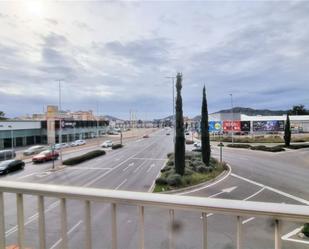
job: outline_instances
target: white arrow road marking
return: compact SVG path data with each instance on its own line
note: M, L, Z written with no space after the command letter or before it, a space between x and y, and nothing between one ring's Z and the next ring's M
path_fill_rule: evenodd
M215 197L221 194L226 193L230 193L234 190L238 188L237 186L235 186L228 188L224 189L220 192L212 195L207 198L210 198Z
M252 218L249 218L243 221L242 223L243 225L255 219L255 217L250 217Z
M147 169L146 173L148 173L154 166L155 168L155 164L151 164L151 166Z
M130 163L127 167L122 170L125 171L129 168L133 166L134 166L134 162Z

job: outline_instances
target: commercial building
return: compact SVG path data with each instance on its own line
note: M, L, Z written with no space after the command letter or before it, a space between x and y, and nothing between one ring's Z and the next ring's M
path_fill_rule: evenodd
M78 139L86 139L100 136L106 133L108 129L109 122L105 120L89 120L91 116L83 114L80 116L74 116L80 118L85 117L85 119L75 119L71 116L62 115L62 113L58 114L58 108L55 106L48 106L46 114L44 116L44 120L10 120L0 121L0 149L15 147L28 146L36 144L53 144L59 142L60 132L60 119L61 121L61 126L62 142L69 142Z

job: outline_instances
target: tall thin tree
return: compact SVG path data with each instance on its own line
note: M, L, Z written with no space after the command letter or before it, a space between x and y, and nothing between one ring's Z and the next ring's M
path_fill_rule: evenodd
M208 121L208 108L207 103L205 85L203 88L203 96L201 112L201 137L202 155L202 159L205 165L209 166L211 153L210 144L209 128Z
M176 89L177 93L176 98L176 128L175 149L175 170L177 174L184 175L185 169L185 146L184 125L183 115L182 104L182 99L181 95L182 83L182 74L178 73L176 77Z
M287 114L285 125L284 136L285 146L290 146L291 138L291 134L290 121L289 114Z

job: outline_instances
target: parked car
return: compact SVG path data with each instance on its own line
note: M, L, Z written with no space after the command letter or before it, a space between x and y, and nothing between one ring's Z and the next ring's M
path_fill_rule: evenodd
M144 136L143 134L143 138L149 138L149 135L145 134Z
M106 140L108 141L104 141L101 145L101 147L108 148L108 147L112 147L113 145L113 144L112 140Z
M168 133L167 131L166 135L170 135L169 131Z
M23 169L25 167L25 163L21 160L17 160L13 159L14 160L8 160L0 162L0 174L6 174L12 171L19 170L19 169Z
M75 147L76 146L85 145L86 143L86 141L84 140L77 140L73 142L72 141L71 146Z
M203 151L202 150L201 146L197 146L193 148L192 151L199 152Z
M65 143L60 143L62 144L55 144L54 147L55 150L59 150L61 148L65 148L69 147L69 144Z
M58 159L59 155L60 154L56 151L46 150L41 152L37 155L33 156L32 161L34 163L44 162L47 161L54 160Z
M192 145L195 147L201 147L201 142L196 142Z
M35 146L33 146L24 151L23 154L26 156L37 154L47 149L47 146L37 145Z
M0 153L0 161L11 159L15 158L16 156L16 154L14 150L1 150Z
M190 135L190 133L188 132L186 132L185 135Z

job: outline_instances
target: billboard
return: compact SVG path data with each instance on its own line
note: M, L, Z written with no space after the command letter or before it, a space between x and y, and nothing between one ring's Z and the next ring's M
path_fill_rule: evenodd
M209 121L208 126L209 124L209 132L220 132L222 129L222 122L220 121Z
M253 124L253 131L283 131L284 129L284 121L254 121Z
M239 121L223 121L223 130L227 132L228 131L232 131L232 130L236 131L240 131L241 129L241 122Z
M241 127L241 131L247 132L251 132L250 131L251 126L250 121L241 121L240 123Z

